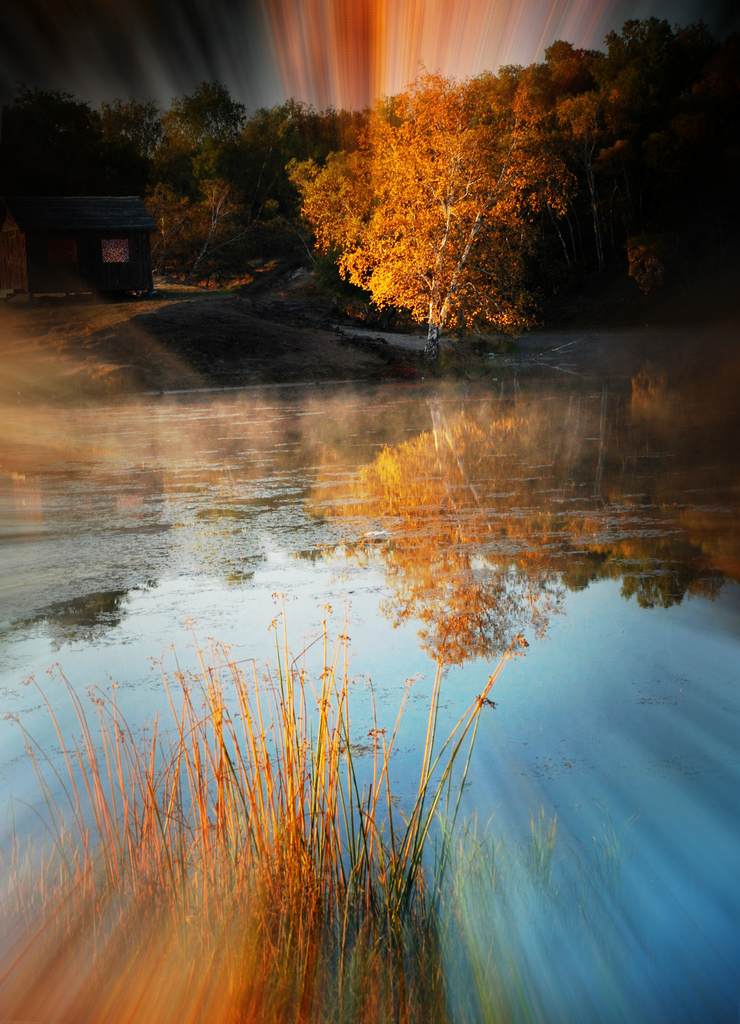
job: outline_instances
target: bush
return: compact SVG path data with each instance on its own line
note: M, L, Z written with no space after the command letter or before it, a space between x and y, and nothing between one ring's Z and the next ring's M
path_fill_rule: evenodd
M637 284L643 294L649 295L659 290L664 284L666 271L665 262L666 248L663 236L642 234L628 238L627 242L628 274Z

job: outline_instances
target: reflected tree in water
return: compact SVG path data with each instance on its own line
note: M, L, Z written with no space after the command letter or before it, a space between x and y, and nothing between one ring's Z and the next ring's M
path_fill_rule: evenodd
M351 524L356 536L342 546L343 552L362 562L380 555L392 592L383 609L396 626L415 619L424 650L449 664L494 656L524 627L544 636L552 615L561 611L565 590L581 590L601 579L621 581L621 595L645 608L667 608L681 602L687 594L714 598L727 576L737 579L737 533L726 514L686 504L686 496L702 482L707 495L724 484L712 477L712 466L699 471L674 424L670 448L646 427L644 402L636 416L623 399L602 394L558 396L537 403L525 396L508 405L491 400L468 405L432 400L428 406L430 428L399 444L385 446L373 460L360 468L349 486L321 485L322 512Z
M380 551L394 595L384 602L384 610L396 626L410 620L419 620L422 644L431 656L448 664L459 664L472 657L491 658L504 649L526 624L542 635L562 600L562 584L543 550L522 550L512 557L510 527L504 519L491 516L482 482L492 471L490 463L496 452L505 447L522 424L515 417L494 418L483 426L463 413L449 418L437 407L431 408L434 429L402 444L384 448L377 458L358 472L353 493L330 509L334 515L356 515L359 508L367 519L388 523L388 537L381 540L371 531L344 546L345 552L361 561Z

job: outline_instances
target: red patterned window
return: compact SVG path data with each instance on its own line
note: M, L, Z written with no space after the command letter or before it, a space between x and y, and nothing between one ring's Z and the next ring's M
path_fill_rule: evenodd
M48 265L54 268L61 268L75 265L77 262L77 248L75 239L62 237L52 237L48 239L47 247Z
M130 259L128 238L118 238L114 239L103 239L101 243L103 263L112 264L128 263Z

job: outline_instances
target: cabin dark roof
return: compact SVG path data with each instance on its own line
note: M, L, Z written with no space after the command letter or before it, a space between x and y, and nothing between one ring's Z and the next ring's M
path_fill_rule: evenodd
M156 224L138 196L86 197L7 197L4 203L21 230L153 230Z

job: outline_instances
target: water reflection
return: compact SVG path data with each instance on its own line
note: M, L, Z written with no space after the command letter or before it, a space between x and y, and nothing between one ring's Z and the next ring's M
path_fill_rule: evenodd
M496 653L523 625L541 635L563 605L563 595L601 579L619 580L622 595L645 608L672 606L689 594L713 598L726 578L740 579L737 521L740 474L732 424L738 414L669 383L648 367L625 388L511 386L494 393L462 386L225 393L141 401L119 406L6 410L0 441L0 541L5 569L0 587L0 622L58 621L61 639L72 637L76 620L83 632L99 604L99 630L119 621L127 591L158 580L206 574L245 587L270 551L305 558L329 552L353 565L382 565L388 587L383 610L396 625L418 619L424 650L451 663Z
M51 646L56 650L71 641L93 644L101 640L107 632L120 625L126 613L126 604L131 590L125 589L90 593L68 601L55 602L41 609L32 617L15 622L18 630L32 630L41 625L46 626Z
M580 590L600 579L619 579L622 596L644 608L671 607L688 594L714 598L726 578L740 579L740 547L738 535L738 466L731 434L705 435L697 446L694 419L682 402L666 402L665 390L646 373L633 379L631 393L517 394L514 401L429 398L427 431L384 449L357 472L350 486L324 484L314 495L316 512L353 523L356 535L341 548L345 555L360 562L381 557L393 595L384 608L394 624L419 619L421 642L430 655L456 665L471 657L491 657L509 643L513 634L528 626L543 636L551 616L561 609L564 590Z
M622 386L571 379L507 381L493 390L462 385L255 391L148 398L117 405L0 410L0 713L17 713L48 750L57 746L23 677L59 660L80 692L115 675L121 707L136 731L167 709L158 672L148 661L174 645L185 669L195 663L191 636L182 621L193 616L200 636L232 644L235 660L269 657L273 591L286 591L292 638L315 637L323 601L332 603L341 630L344 601L351 602L352 665L359 675L353 719L361 736L376 725L362 717L365 676L372 678L381 726L392 726L405 678L417 679L393 766L403 797L423 746L432 654L449 662L440 728L448 729L480 689L487 659L520 628L532 642L526 657L508 666L497 709L486 713L465 794L466 808L511 839L528 834L529 813L542 805L558 818L560 835L598 891L599 849L617 835L620 878L613 904L620 938L613 963L636 966L635 989L655 994L654 1007L689 1005L675 978L705 980L724 1007L736 991L737 932L738 644L740 581L738 413L734 388L673 380L649 367ZM32 802L38 795L17 731L0 719L0 791ZM553 931L553 942L535 943L553 964L567 947L565 976L594 962L570 934ZM522 916L522 936L535 937L560 919L547 906L540 917ZM576 891L565 876L555 895L562 908ZM709 1003L699 992L694 1017Z

